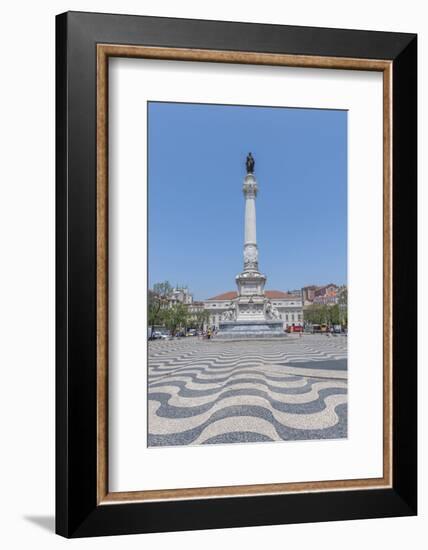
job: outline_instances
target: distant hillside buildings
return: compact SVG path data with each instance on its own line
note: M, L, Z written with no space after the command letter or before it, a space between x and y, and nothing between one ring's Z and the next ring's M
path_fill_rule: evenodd
M317 286L313 285L304 287L302 289L302 293L303 305L306 306L314 304L329 305L334 305L338 303L340 290L341 287L332 283L327 285L321 286Z

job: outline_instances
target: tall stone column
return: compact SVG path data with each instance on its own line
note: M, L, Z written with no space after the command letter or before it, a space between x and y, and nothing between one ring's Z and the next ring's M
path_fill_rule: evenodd
M258 251L256 233L256 200L258 189L257 181L254 175L254 169L255 161L250 152L246 160L246 174L243 185L243 192L245 200L244 251L244 270L235 277L238 290L238 295L220 323L220 330L216 337L222 339L235 338L239 339L252 338L275 337L284 336L282 321L278 320L278 315L275 309L265 295L264 288L266 281L266 276L258 270Z
M243 184L243 191L245 202L244 248L243 252L244 258L244 270L236 277L236 281L238 288L238 298L236 303L237 319L256 320L261 320L265 318L265 306L264 287L266 280L266 276L259 272L258 261L258 250L256 232L256 199L258 191L258 185L254 173L254 159L250 153L247 157L246 165L247 171Z
M258 270L258 251L256 233L256 206L255 202L258 190L257 181L252 173L248 173L244 179L243 190L245 201L245 220L244 243L244 271Z

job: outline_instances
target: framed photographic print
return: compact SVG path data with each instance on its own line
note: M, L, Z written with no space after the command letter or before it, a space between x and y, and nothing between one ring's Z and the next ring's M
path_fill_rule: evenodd
M57 424L57 533L71 537L416 515L416 68L417 38L408 34L70 12L57 16Z

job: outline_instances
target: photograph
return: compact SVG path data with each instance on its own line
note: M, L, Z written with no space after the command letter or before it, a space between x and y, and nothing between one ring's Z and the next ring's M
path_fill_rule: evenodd
M348 277L348 112L344 109L326 109L147 101L148 265L147 314L147 389L148 447L347 439L348 433Z

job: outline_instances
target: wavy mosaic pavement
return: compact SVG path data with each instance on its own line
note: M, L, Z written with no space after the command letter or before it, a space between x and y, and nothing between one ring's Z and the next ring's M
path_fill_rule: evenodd
M332 439L347 437L347 357L346 336L305 335L301 337L293 335L279 341L257 341L223 342L201 340L194 338L149 343L148 408L148 446L164 446L278 441L283 440Z

